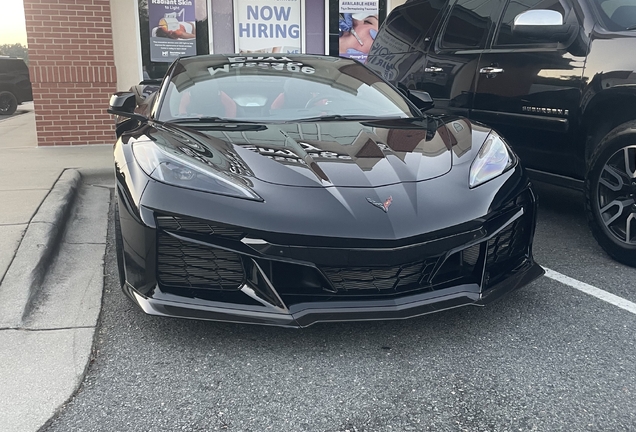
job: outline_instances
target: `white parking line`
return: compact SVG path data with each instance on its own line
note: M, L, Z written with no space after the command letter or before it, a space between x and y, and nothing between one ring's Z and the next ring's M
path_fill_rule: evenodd
M636 314L636 303L627 300L598 288L544 267L545 272L545 276L583 292L634 314Z

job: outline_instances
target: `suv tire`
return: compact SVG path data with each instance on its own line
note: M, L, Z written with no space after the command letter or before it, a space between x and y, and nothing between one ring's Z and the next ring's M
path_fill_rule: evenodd
M12 115L16 111L18 104L17 100L14 94L8 91L0 91L0 115Z
M599 143L590 159L585 184L585 199L587 219L594 236L603 249L611 256L618 261L631 266L636 266L636 121L631 121L622 124L610 131Z

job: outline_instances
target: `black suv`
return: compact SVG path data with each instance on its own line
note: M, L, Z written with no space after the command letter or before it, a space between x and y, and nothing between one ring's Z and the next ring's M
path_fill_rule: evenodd
M0 115L12 115L16 110L18 105L23 102L32 100L32 89L28 69L24 61L18 58L0 57Z
M534 178L585 190L587 216L593 233L600 245L619 261L636 267L636 72L636 1L629 0L412 0L393 10L380 30L371 49L367 65L400 88L426 91L433 97L436 107L428 112L457 114L490 125L506 137Z

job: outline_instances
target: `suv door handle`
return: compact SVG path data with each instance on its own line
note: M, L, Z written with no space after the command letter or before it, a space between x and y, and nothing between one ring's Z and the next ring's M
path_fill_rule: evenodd
M484 67L479 70L480 74L486 74L488 78L493 77L497 74L505 72L503 68L495 67Z
M439 73L443 72L443 68L437 67L425 67L424 70L425 73Z

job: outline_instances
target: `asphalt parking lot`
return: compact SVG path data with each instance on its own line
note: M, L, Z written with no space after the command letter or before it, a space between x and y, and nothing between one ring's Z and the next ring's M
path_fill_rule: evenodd
M356 431L624 431L636 429L636 314L546 277L486 308L462 308L404 321L328 324L297 330L149 317L133 306L117 288L111 225L107 249L104 303L93 359L80 391L43 430L54 431ZM535 241L535 258L543 267L636 303L635 270L614 262L604 254L587 229L580 193L538 184L540 203L539 220Z

